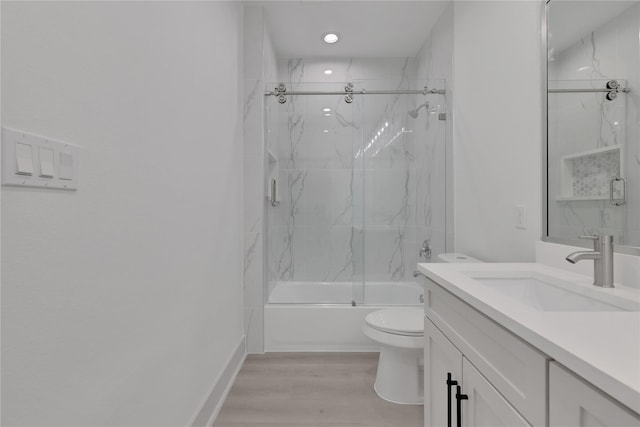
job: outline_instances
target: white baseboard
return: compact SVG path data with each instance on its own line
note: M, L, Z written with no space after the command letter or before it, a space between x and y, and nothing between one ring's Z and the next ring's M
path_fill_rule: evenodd
M214 383L209 394L204 399L198 410L192 419L189 425L193 427L211 427L221 408L246 357L246 338L243 336L227 362L225 367Z

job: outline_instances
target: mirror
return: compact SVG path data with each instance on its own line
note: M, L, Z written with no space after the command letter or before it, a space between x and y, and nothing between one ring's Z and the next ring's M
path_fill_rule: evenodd
M579 235L613 234L617 251L640 254L640 1L572 1L550 0L547 4L546 25L547 89L546 208L545 241L584 246L590 246L589 242L576 239Z

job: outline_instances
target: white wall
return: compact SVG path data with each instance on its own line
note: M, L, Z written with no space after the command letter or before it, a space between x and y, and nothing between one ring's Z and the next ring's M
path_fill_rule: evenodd
M80 179L77 193L2 187L2 425L155 425L188 425L242 338L242 166L241 117L238 113L240 8L232 2L3 2L2 7L2 124L80 145Z
M454 9L454 196L455 250L490 261L533 261L535 256L535 241L541 237L541 80L540 21L542 1L528 1L454 2ZM515 206L521 204L527 207L528 228L523 230L515 229Z

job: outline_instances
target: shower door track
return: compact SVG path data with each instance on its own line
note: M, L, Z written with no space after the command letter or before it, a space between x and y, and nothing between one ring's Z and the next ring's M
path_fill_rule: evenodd
M371 90L371 91L364 89L354 90L353 83L348 83L345 87L343 91L288 91L285 85L281 83L272 91L266 91L264 95L267 96L274 96L278 98L278 102L282 103L286 103L286 96L301 95L345 95L345 102L349 103L353 102L353 95L376 95L399 94L419 94L425 96L431 94L446 94L446 89L430 89L426 86L421 90Z

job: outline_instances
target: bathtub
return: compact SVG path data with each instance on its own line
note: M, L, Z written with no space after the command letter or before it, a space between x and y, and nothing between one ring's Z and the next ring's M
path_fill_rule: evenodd
M362 333L362 326L366 315L371 312L385 308L404 306L412 307L421 306L422 286L412 282L365 283L364 287L348 282L279 282L272 285L264 311L264 344L266 352L291 351L377 351L379 347ZM351 304L356 295L355 307Z

